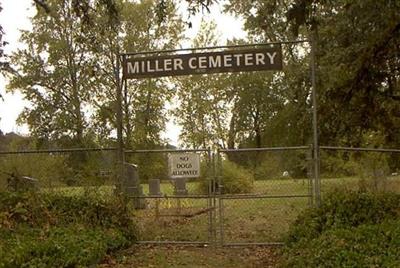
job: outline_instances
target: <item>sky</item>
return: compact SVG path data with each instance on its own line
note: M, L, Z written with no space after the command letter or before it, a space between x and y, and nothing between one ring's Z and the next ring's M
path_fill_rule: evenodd
M0 14L0 23L3 27L5 34L2 39L10 44L5 47L5 53L10 54L19 48L23 48L23 44L19 43L20 30L27 30L31 29L31 24L29 18L34 15L35 9L32 5L33 0L1 0L3 10ZM29 102L23 100L22 95L17 92L12 94L6 92L7 79L0 74L0 93L3 97L4 101L0 101L0 128L3 133L14 132L25 134L29 133L28 127L23 125L17 125L15 121L25 106L29 106ZM196 34L200 25L201 17L207 21L214 20L217 25L217 29L220 33L221 37L221 45L223 45L226 39L239 38L245 37L245 33L242 29L244 24L242 20L226 14L222 14L222 5L214 5L211 9L210 13L205 12L196 16L191 18L193 28L187 30L186 34L189 38L193 38ZM162 135L169 140L171 144L178 145L178 137L181 129L171 121L167 123L166 132ZM187 48L189 42L182 45ZM183 7L180 9L185 13L185 8ZM185 19L187 14L183 14Z

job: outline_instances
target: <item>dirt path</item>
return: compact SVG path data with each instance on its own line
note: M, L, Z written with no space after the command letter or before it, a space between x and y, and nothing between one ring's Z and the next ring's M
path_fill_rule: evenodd
M218 248L202 247L172 246L166 245L158 246L136 245L128 249L120 252L115 256L107 258L99 267L105 268L114 267L174 267L211 267L225 268L238 267L242 267L246 268L255 267L275 267L279 256L279 248L269 247L237 248Z

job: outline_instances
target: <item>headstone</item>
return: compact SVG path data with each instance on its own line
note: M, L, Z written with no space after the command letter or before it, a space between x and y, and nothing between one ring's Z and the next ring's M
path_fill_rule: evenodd
M186 195L188 194L188 190L186 188L186 178L176 178L175 181L175 195Z
M143 196L143 189L140 183L137 167L136 165L128 163L125 163L125 174L123 182L123 189L124 193L131 197L133 197L135 210L136 209L144 209L145 207L145 202L144 198L140 198Z
M152 196L159 196L161 195L160 186L160 180L158 179L149 179L149 194Z
M386 190L387 186L387 178L383 169L374 169L373 172L372 180L373 182L374 190Z
M12 190L13 191L26 191L37 190L38 186L38 180L34 178L26 176L21 176L11 173L9 178L7 179L8 189Z

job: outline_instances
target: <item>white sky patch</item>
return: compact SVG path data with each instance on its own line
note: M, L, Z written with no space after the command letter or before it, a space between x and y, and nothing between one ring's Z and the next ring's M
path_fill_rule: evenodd
M4 98L4 102L0 100L0 129L5 133L12 132L24 134L28 133L28 125L16 125L16 121L19 115L25 107L29 105L28 101L23 100L23 96L17 92L13 94L9 93L8 94L4 94L5 83L5 79L0 79L0 84L1 94Z
M20 30L28 30L32 28L29 18L35 14L36 8L32 6L32 0L1 0L3 10L0 14L0 23L3 27L5 34L2 39L10 43L5 48L5 52L9 54L25 46L19 42L20 34ZM243 30L243 20L226 14L222 14L223 5L224 1L220 1L218 5L214 5L209 13L205 10L201 13L195 16L190 17L193 27L186 30L185 35L189 38L181 46L187 48L191 46L191 41L197 34L199 30L202 17L206 21L214 20L217 25L217 30L221 35L220 45L224 45L227 39L238 38L245 38L246 34ZM25 134L29 133L27 126L17 126L16 120L23 108L28 106L30 102L23 100L23 96L19 93L6 93L6 86L7 82L6 78L0 75L0 94L4 97L4 101L0 101L0 128L4 133L15 132ZM178 138L181 131L181 127L175 124L171 116L166 128L166 132L161 135L171 142L174 146L179 144ZM186 6L180 8L184 19L187 19ZM166 106L173 107L173 103Z
M32 1L28 0L2 0L1 2L3 10L0 13L0 22L6 34L3 37L3 41L7 41L9 44L4 47L5 53L9 54L19 48L24 48L23 44L19 42L20 34L19 30L28 30L32 28L29 18L35 14L35 8L32 7ZM16 132L24 134L28 134L28 128L26 125L22 126L17 126L16 121L18 115L22 112L23 108L29 105L28 101L23 100L23 96L19 93L6 93L6 86L7 82L6 78L0 75L0 93L3 97L5 101L0 101L0 129L5 133L12 132Z

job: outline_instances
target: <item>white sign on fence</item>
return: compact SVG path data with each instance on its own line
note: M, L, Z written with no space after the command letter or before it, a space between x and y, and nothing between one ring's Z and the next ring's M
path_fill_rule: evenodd
M200 155L196 153L172 153L168 155L169 176L171 179L180 178L195 178L200 176Z

